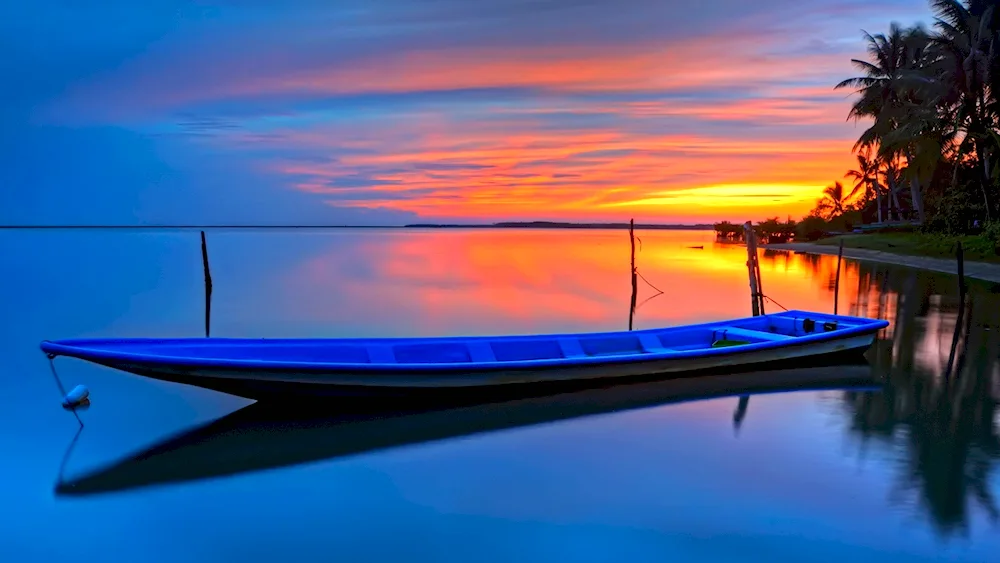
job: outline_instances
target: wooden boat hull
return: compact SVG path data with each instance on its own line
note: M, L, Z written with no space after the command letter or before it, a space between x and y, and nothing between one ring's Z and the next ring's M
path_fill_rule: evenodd
M676 377L733 371L846 354L858 354L869 348L885 321L794 311L782 314L716 323L633 332L513 337L482 337L415 339L254 340L244 339L119 340L43 342L42 348L47 354L72 356L141 376L202 387L258 400L297 397L364 396L419 396L480 392L540 385L551 386L596 380L647 377ZM721 334L750 339L745 343L722 348L689 343L710 337L714 343ZM546 347L555 349L551 357L509 360L500 353L524 356ZM317 361L316 356L335 353L353 361ZM411 355L412 350L433 352L429 359ZM689 349L670 349L666 344L686 345ZM301 356L288 358L289 350ZM398 359L417 357L408 363ZM792 334L775 333L779 328ZM229 357L211 356L225 352ZM465 355L456 360L456 351Z

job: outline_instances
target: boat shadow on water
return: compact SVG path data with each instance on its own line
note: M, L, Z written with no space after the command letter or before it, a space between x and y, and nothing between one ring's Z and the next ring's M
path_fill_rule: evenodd
M864 358L853 357L822 365L803 362L797 367L672 379L640 380L625 384L597 384L572 389L536 391L530 395L478 397L464 396L419 403L387 402L367 403L356 399L310 404L257 402L209 423L178 434L113 464L75 478L56 482L56 496L82 496L237 475L245 473L293 466L402 446L614 412L682 402L725 397L741 397L734 407L733 423L737 430L747 413L749 395L796 390L842 389L869 390L877 386L880 380Z

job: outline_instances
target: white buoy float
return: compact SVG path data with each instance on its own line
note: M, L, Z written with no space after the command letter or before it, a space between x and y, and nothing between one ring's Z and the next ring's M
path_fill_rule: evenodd
M64 397L62 405L64 409L74 409L78 407L90 405L89 395L89 391L84 385L77 385Z

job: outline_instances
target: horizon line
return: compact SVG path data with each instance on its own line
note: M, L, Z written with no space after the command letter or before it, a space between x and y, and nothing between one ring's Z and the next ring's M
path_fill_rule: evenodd
M433 222L386 225L368 224L205 224L166 224L148 225L96 224L92 225L80 224L7 225L0 225L0 230L91 229L120 229L124 230L161 229L335 229L339 228L350 229L354 228L361 229L383 228L394 229L417 228L487 228L562 227L612 227L617 228L630 226L628 221L594 222L578 222L542 220L538 221L501 221L490 223L437 223ZM715 223L648 223L634 222L635 227L674 228L690 228L699 227L712 228Z

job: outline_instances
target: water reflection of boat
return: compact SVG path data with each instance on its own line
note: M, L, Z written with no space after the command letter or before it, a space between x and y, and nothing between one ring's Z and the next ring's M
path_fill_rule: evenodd
M866 362L836 365L665 380L597 388L490 403L453 403L421 408L395 408L381 401L374 410L352 401L330 408L307 410L258 402L210 423L171 438L105 468L56 484L57 495L85 495L233 475L330 459L393 447L611 412L691 400L769 392L810 389L871 387L875 382L872 369ZM745 413L746 401L740 401Z
M59 355L73 357L148 377L199 386L259 400L291 397L406 395L414 397L514 386L548 385L583 380L644 376L651 374L687 375L722 369L866 350L887 321L802 311L787 312L718 322L638 331L572 334L422 338L264 339L195 338L177 339L81 339L42 343L41 348L52 357Z

